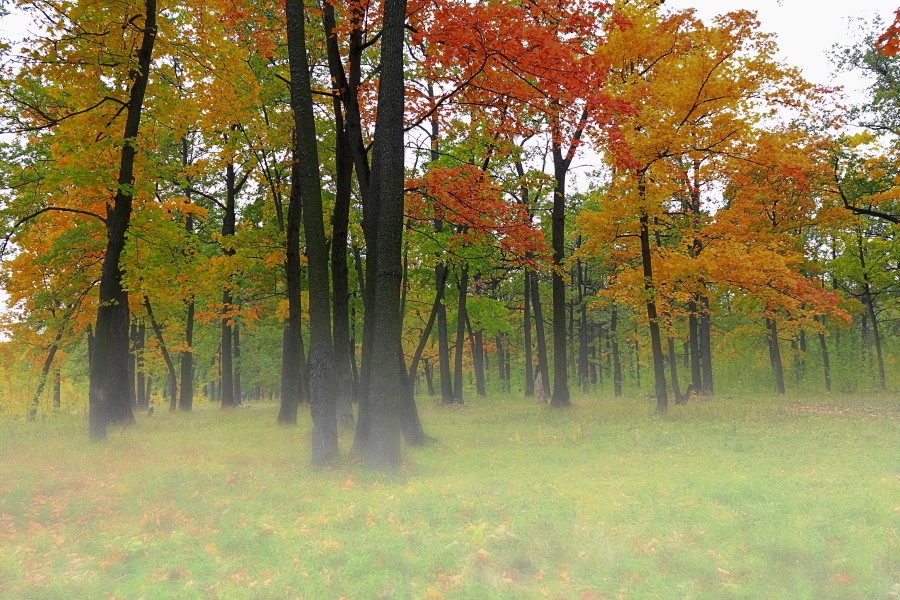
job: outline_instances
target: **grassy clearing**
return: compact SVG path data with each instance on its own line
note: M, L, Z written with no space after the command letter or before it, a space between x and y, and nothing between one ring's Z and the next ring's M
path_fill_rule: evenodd
M776 401L723 399L676 408L665 418L651 416L648 402L581 399L571 411L556 412L525 401L497 398L454 410L422 405L427 431L441 441L406 452L408 463L398 476L372 474L351 461L337 469L318 471L308 467L308 427L278 428L272 405L225 413L208 406L192 415L158 413L112 435L107 444L88 444L82 420L61 418L32 426L0 424L0 597L28 599L91 598L352 599L657 598L874 599L900 595L900 405L893 399Z

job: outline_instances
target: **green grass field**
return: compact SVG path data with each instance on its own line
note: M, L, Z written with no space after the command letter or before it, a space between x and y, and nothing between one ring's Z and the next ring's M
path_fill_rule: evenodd
M224 412L203 403L193 415L158 413L112 434L105 444L89 444L82 417L58 417L34 425L0 423L0 598L7 599L283 599L511 599L532 598L593 599L879 599L900 597L900 404L894 397L864 399L722 399L675 408L665 417L653 416L649 401L579 399L572 410L554 411L525 400L492 398L455 410L419 402L427 432L439 440L421 449L406 449L404 469L393 476L369 472L350 458L336 470L313 470L308 464L308 416L295 430L276 427L274 405Z

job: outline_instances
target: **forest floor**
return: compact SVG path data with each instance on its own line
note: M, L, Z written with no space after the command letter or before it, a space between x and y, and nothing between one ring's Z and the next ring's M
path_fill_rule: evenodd
M202 402L193 414L171 414L161 410L124 429L112 429L106 443L88 443L84 416L58 416L36 424L0 423L0 599L380 599L728 599L733 598L842 600L900 597L900 403L894 395L868 398L720 399L673 407L666 417L653 416L650 401L578 398L572 410L556 411L523 399L491 398L452 410L419 400L426 431L437 440L422 448L406 448L402 472L391 476L369 472L351 458L332 470L309 467L309 418L304 411L300 428L275 426L276 406L262 404L225 412ZM342 433L342 450L348 450L352 434Z

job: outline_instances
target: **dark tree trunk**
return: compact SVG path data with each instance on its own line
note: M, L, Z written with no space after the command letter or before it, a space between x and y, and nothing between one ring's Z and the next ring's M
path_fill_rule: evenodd
M775 378L775 383L776 393L780 395L785 395L785 385L782 361L781 357L777 322L772 318L767 318L766 322L768 334L769 356Z
M221 408L229 408L237 405L234 392L233 341L233 296L230 287L232 282L226 282L222 295L223 313L220 326L221 338L220 342L221 368ZM226 166L226 202L224 208L223 221L221 230L223 254L227 257L234 257L235 251L231 241L236 231L236 177L233 163L229 162Z
M144 297L144 305L147 311L147 315L150 320L156 338L167 369L167 396L170 402L170 410L175 410L177 401L177 381L175 368L163 336L161 328L155 318L149 298L146 294Z
M458 297L457 320L454 363L454 395L453 402L457 404L464 404L463 379L463 356L464 348L465 324L467 319L466 308L468 281L468 276L467 265L462 265L458 285Z
M588 325L585 286L585 278L581 261L577 259L576 266L578 293L579 319L579 332L578 373L580 386L582 391L586 391L589 379L588 358L588 337L589 329Z
M710 324L711 318L709 300L708 296L702 295L700 299L701 311L699 322L699 338L702 374L702 393L706 396L712 396L714 392L712 364L711 339L711 328Z
M340 427L351 427L355 421L352 408L353 382L351 363L349 293L348 243L349 215L352 192L352 177L353 165L349 145L349 138L345 130L343 115L339 99L334 98L333 105L336 133L336 190L334 211L332 216L331 265L333 288L334 373L337 419ZM331 60L332 40L337 41L333 35L328 38L329 50L329 60ZM327 7L333 11L333 7L327 2ZM333 26L328 29L333 31Z
M486 386L484 360L483 331L473 331L470 320L466 317L466 325L468 330L474 370L476 382L476 394L481 397L486 396Z
M185 339L185 349L180 352L180 373L181 383L179 401L179 409L185 412L192 412L194 391L194 368L193 341L195 310L195 299L192 293L186 302ZM189 145L187 137L182 137L182 166L190 165ZM194 233L194 221L192 216L189 212L185 217L185 231L189 237ZM190 202L192 192L189 187L184 193ZM282 223L280 207L280 202L277 202L279 217L278 222ZM187 252L183 252L186 257L190 256ZM279 194L272 194L277 198Z
M614 307L611 312L610 329L609 333L610 339L610 354L612 362L613 374L612 374L614 390L614 397L622 397L622 374L621 359L618 341L618 311Z
M109 423L134 421L128 388L129 312L127 293L122 284L123 273L120 266L120 258L125 245L132 209L136 144L157 31L157 0L145 0L143 24L136 68L130 72L133 79L130 90L121 148L117 190L113 202L107 204L106 227L107 238L99 286L99 301L94 333L96 337L91 358L89 390L89 433L92 440L104 440Z
M400 289L402 276L401 253L403 230L405 160L403 119L404 109L404 76L403 71L404 33L406 0L386 0L382 30L381 73L374 144L375 166L369 192L377 204L367 208L376 214L370 216L369 227L374 216L376 247L368 268L374 270L374 289L370 288L371 303L367 307L366 320L372 319L372 338L378 340L378 351L373 351L371 339L367 347L370 354L367 382L368 422L363 436L365 461L371 468L394 469L400 465L400 434L399 421L403 400L404 373L398 368L397 361L402 355L402 315L400 311ZM363 423L362 415L356 432Z
M505 391L510 391L510 383L507 374L509 359L508 354L505 347L503 335L497 333L496 340L498 371L499 380L501 383L501 388Z
M646 310L649 324L655 388L655 395L657 403L656 409L658 413L666 413L668 406L668 399L665 375L665 367L657 309L655 298L656 293L652 265L652 258L649 231L649 217L643 211L640 216L640 238L644 285L644 290L646 298ZM640 196L644 198L644 174L640 173L639 181Z
M237 406L234 395L233 364L233 342L232 319L231 315L233 298L230 290L226 289L223 293L223 310L225 314L221 320L220 327L220 382L221 408L231 408Z
M234 371L233 380L235 405L240 406L243 400L243 394L241 380L242 369L241 358L240 321L236 318L233 323L233 367Z
M146 327L144 321L140 320L137 326L135 349L135 381L136 387L135 392L136 396L135 398L138 409L146 411L149 407L149 396L146 392L144 361L143 351L144 351L146 336Z
M567 374L566 320L565 281L561 272L565 255L565 226L566 172L569 165L562 158L561 150L557 143L553 148L556 182L554 191L551 224L552 233L553 263L555 268L552 274L552 309L554 362L553 389L551 405L555 407L566 407L570 405L570 395Z
M879 325L875 308L875 302L867 266L865 247L863 243L863 236L861 230L857 228L857 245L858 257L860 264L863 282L862 297L863 303L866 309L866 315L871 323L872 334L876 355L879 388L883 390L887 390L885 369L882 346L882 342ZM868 345L864 343L864 346L868 347Z
M534 313L535 333L537 340L537 352L538 358L536 380L539 373L545 391L549 388L550 382L549 369L544 322L538 284L538 279L535 273L531 273L530 278L532 307Z
M447 269L443 269L439 272L436 287L435 296L429 316L429 318L421 334L410 365L409 376L412 382L417 375L418 365L421 359L439 313L444 306L444 293L446 286Z
M62 337L61 330L56 336L42 367L38 380L38 386L30 404L27 416L27 420L31 422L35 421L40 403L40 399L45 388L49 373L58 349L58 344Z
M61 406L61 372L58 368L54 374L53 404L55 409L59 409Z
M136 361L137 341L137 322L132 317L129 328L129 341L130 339L128 362L128 372L130 403L135 407L139 407L139 402L136 387L136 373L137 365Z
M435 396L436 394L433 382L433 370L431 366L430 362L427 358L422 361L423 367L423 373L425 377L429 396Z
M441 300L438 306L437 319L438 333L439 371L442 403L447 404L452 403L454 397L450 364L449 338L446 307L443 300L446 284L448 269L443 263L439 263L435 268L436 294L440 294Z
M830 362L830 357L824 330L825 328L825 316L819 318L823 331L818 332L818 337L819 345L822 357L823 372L824 378L825 391L829 393L832 391L832 386Z
M668 348L668 357L670 376L673 391L673 395L677 404L683 404L687 402L687 396L682 394L677 372L677 360L674 339L669 336L667 340Z
M294 155L292 163L292 184L289 198L286 231L286 259L285 264L286 286L286 294L288 302L288 315L285 320L283 336L280 410L277 419L278 423L292 426L297 424L298 407L304 391L304 382L305 360L302 336L300 229L302 209L300 191L299 156Z
M696 300L692 300L688 305L688 350L691 373L691 384L699 393L703 388L701 369L701 359L699 339L699 320L697 315L698 305ZM699 296L694 295L695 299Z
M180 390L179 405L180 410L187 412L192 411L194 390L193 389L194 363L193 354L193 336L195 309L195 303L192 295L187 302L187 309L185 329L185 348L180 355L181 386Z
M330 286L328 268L329 256L324 226L318 154L309 65L306 50L305 7L302 1L286 3L287 32L291 87L291 106L294 118L294 156L300 158L300 191L303 203L303 221L308 263L309 290L316 290L310 297L310 344L308 366L310 394L310 410L313 423L312 440L312 462L317 465L332 462L339 457L334 382Z
M524 289L523 331L524 341L524 351L525 397L534 397L534 372L532 342L531 321L531 304L530 271L526 268L523 273Z

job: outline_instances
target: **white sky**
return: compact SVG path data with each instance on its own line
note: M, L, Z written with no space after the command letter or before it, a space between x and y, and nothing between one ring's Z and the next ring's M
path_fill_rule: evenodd
M835 79L835 68L829 60L828 53L834 44L849 45L861 37L856 20L861 18L870 23L877 14L886 25L892 22L894 12L900 5L900 0L677 0L666 0L665 6L674 9L696 8L699 16L705 19L733 10L746 9L757 11L762 30L777 34L783 62L801 68L805 77L813 83L825 85L842 85L850 96L865 88L865 81L852 74L842 73Z

